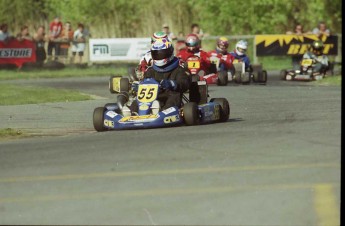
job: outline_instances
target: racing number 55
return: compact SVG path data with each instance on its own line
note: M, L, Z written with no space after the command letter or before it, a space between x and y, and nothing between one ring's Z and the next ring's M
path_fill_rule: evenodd
M150 102L154 100L156 98L158 89L158 85L146 85L148 86L143 86L139 87L138 96L137 94L137 99L142 102Z

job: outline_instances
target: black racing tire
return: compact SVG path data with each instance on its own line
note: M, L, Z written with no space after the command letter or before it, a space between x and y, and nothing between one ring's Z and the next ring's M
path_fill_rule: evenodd
M260 80L261 83L267 83L267 71L265 70L262 71L262 76Z
M241 75L241 80L243 85L249 85L251 81L251 75L249 71L246 71L245 73Z
M218 76L217 85L220 86L226 86L228 83L228 76L226 71L220 71L218 72Z
M253 79L252 77L253 82L259 82L259 72L258 71L254 71L253 74Z
M230 105L226 98L213 98L209 101L211 102L218 103L220 105L220 109L219 114L220 112L220 117L219 122L225 122L229 119L230 115Z
M128 78L121 78L120 81L120 92L129 92L130 88L130 83Z
M106 130L107 129L103 126L104 120L104 107L98 107L94 109L93 116L93 125L95 130L99 132L102 132Z
M284 69L280 71L280 79L282 80L286 80L287 70Z
M235 83L239 83L238 84L242 82L241 73L239 72L235 72Z
M197 103L193 102L189 102L189 103L184 104L183 109L183 114L184 120L186 124L186 125L190 126L199 124L200 121L199 116L198 107Z

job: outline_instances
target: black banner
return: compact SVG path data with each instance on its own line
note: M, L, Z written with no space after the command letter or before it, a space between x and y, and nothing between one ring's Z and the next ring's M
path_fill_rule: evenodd
M319 37L316 35L287 35L255 35L256 51L256 56L269 56L298 55L303 55L309 48L313 41L320 40L324 42L324 47L323 54L328 55L338 55L338 36L325 36Z

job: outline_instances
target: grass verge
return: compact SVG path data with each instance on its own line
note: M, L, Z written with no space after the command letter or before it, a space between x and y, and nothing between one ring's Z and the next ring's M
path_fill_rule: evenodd
M318 81L316 81L316 84L319 85L326 85L337 86L341 86L342 80L342 76L338 75L336 76L330 76Z
M67 90L41 87L21 86L16 85L0 84L0 105L11 105L32 104L52 102L66 102L88 100L92 99L89 95L82 94L76 91Z
M9 128L5 128L7 129L0 129L0 140L5 140L18 138L27 137L30 136L24 132L20 130Z
M34 69L29 71L19 70L0 70L0 80L11 80L20 79L43 78L53 78L76 77L99 76L122 75L127 75L127 66L116 65L114 66L106 66L81 68L66 67L66 68L58 70L40 69Z

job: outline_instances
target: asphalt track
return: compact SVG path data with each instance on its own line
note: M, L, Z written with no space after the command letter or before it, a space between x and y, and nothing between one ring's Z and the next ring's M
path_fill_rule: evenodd
M69 224L174 225L178 224L205 225L340 225L341 89L334 86L317 86L311 83L280 81L276 72L270 72L267 85L230 85L226 87L209 86L210 97L226 97L232 106L229 122L198 126L96 133L92 125L92 113L94 108L116 100L108 91L108 78L49 79L10 81L5 82L30 84L76 89L95 96L97 100L68 103L55 103L0 107L0 128L10 127L30 131L36 137L0 142L0 224Z

